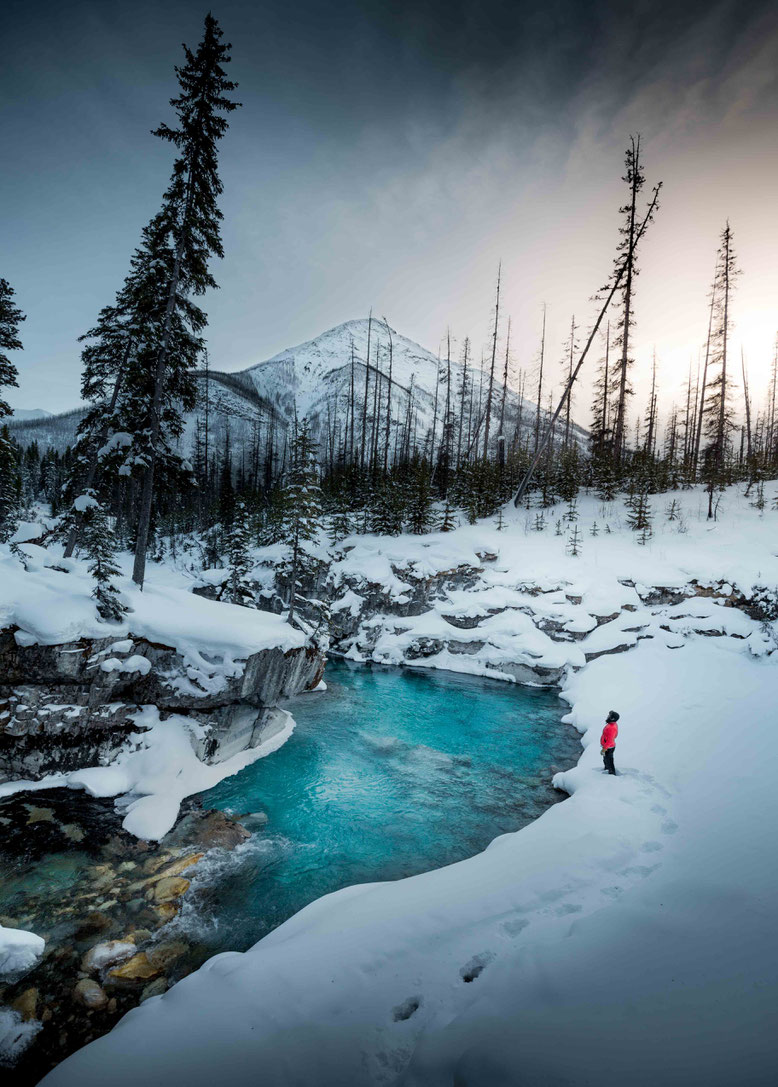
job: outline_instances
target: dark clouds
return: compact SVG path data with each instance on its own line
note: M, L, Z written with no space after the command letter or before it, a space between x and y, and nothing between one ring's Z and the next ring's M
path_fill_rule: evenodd
M590 175L604 152L617 185L620 150L629 127L638 126L668 160L685 155L696 128L708 123L715 139L722 120L738 110L745 128L776 113L775 64L764 43L775 40L770 3L547 0L529 3L398 0L252 3L226 0L213 7L233 45L233 70L245 108L234 115L223 148L226 261L215 271L223 290L209 300L211 350L217 364L233 369L377 305L404 331L434 346L447 320L465 325L485 311L494 259L510 246L517 266L538 268L564 214L578 220L582 210L552 196L574 164ZM204 9L185 0L52 4L6 1L3 20L1 201L3 267L30 316L25 327L25 383L14 401L25 406L67 407L76 399L79 336L120 283L141 228L156 208L169 168L169 151L148 133L166 114L181 40L197 42ZM528 312L538 308L529 281L517 280ZM586 298L591 287L575 280L559 291ZM601 210L589 204L593 230L600 228Z

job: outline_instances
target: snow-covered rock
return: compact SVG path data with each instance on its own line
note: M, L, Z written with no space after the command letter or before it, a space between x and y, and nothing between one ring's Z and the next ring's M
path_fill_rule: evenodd
M0 924L0 978L24 972L32 967L43 953L45 946L45 940L34 933L23 930L6 928Z
M137 730L136 715L139 707L148 706L190 718L189 736L193 751L203 762L223 761L268 739L277 730L273 709L280 700L315 686L321 679L323 656L279 616L204 599L181 588L148 583L142 594L123 578L121 586L130 608L122 623L108 624L98 619L91 596L91 582L82 564L71 561L69 571L57 568L57 559L33 543L24 547L35 559L35 568L25 572L7 550L0 552L0 778L33 778L111 763Z

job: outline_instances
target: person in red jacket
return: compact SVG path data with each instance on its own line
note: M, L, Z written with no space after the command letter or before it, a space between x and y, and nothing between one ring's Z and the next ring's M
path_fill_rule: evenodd
M612 710L608 714L601 738L601 753L603 757L605 769L608 774L615 775L614 756L616 740L618 733L618 727L617 723L620 716L617 712Z

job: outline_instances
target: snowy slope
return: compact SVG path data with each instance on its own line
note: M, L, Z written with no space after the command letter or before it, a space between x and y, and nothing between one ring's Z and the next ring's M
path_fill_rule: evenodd
M44 419L52 417L52 413L43 409L17 409L13 411L12 419L16 421L24 421Z
M700 493L683 495L685 532L673 521L645 548L612 518L612 533L585 537L583 558L562 557L563 539L526 531L523 514L516 514L502 533L487 523L442 537L384 541L387 550L403 547L405 560L432 569L451 551L487 547L497 554L494 582L476 593L476 608L533 584L551 596L564 589L577 630L586 629L578 609L595 616L632 592L629 626L637 629L632 649L592 660L569 677L563 695L584 744L580 765L554 779L572 797L517 833L502 836L475 858L410 879L348 888L313 903L244 954L220 954L194 974L129 1014L114 1031L74 1055L44 1080L50 1087L103 1084L107 1068L116 1087L162 1082L249 1087L260 1077L269 1085L456 1087L608 1087L767 1086L775 1081L776 1042L772 1021L778 997L776 915L778 872L773 860L778 794L768 786L776 742L778 628L728 606L733 586L778 588L777 513L758 514L732 489L722 504L722 520L713 526L697 515ZM601 772L599 738L605 714L615 706L621 713L614 779ZM713 592L680 603L646 603L648 586L683 587L693 578ZM583 501L580 525L585 528L602 512L594 500ZM615 647L609 622L586 635Z

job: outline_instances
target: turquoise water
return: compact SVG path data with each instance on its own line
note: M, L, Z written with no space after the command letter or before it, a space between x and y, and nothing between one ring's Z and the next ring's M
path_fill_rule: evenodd
M242 819L253 837L234 854L205 866L187 899L182 924L198 929L197 938L209 952L245 948L314 899L351 883L395 879L436 868L480 852L496 835L522 827L561 797L549 784L553 771L573 766L580 755L580 739L573 729L560 723L563 706L554 692L454 674L350 665L336 661L327 667L328 692L305 695L289 705L298 727L284 747L202 795L203 806L219 808Z

